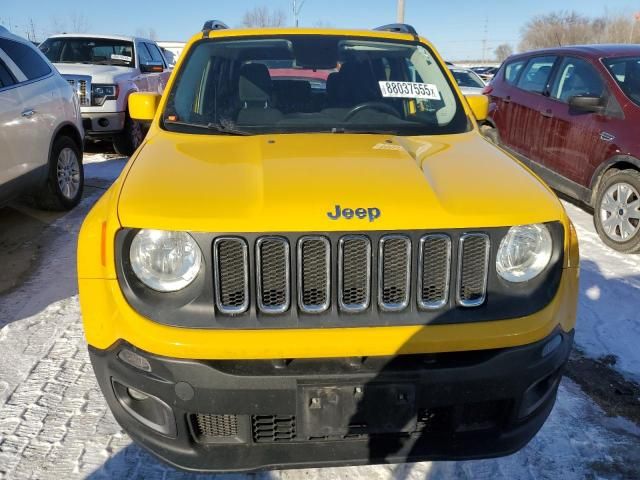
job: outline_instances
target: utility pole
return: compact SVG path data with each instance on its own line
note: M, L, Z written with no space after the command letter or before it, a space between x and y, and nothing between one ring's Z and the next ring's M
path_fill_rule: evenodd
M397 23L404 23L405 13L405 0L397 0Z
M484 64L486 60L486 49L487 45L488 25L488 16L485 17L484 30L482 42L482 63Z
M292 10L295 26L297 29L299 26L299 14L306 0L292 0Z

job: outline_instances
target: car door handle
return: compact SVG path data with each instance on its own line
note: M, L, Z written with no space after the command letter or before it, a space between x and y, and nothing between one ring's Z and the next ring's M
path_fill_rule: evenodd
M28 109L28 110L23 111L21 115L26 118L30 118L31 117L38 112L32 109Z
M504 99L505 104L506 103L510 103L511 102L511 98L510 96L506 96Z
M543 117L549 118L553 118L553 112L549 109L545 110L540 112Z

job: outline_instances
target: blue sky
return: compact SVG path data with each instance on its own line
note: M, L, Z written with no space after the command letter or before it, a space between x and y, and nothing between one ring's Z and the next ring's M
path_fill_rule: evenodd
M70 30L70 18L74 13L87 19L90 32L133 34L140 30L148 31L152 27L160 40L184 40L200 29L205 19L213 18L220 19L232 26L238 26L245 11L256 6L265 6L284 9L291 19L289 0L182 0L130 1L112 0L104 2L79 2L75 0L0 0L0 23L25 36L31 19L38 37L51 33L56 25L64 25ZM630 14L640 10L640 2L625 0L564 0L507 1L487 0L462 1L452 0L406 0L406 22L414 25L420 33L430 39L446 58L453 60L482 58L485 23L487 31L486 57L491 56L496 45L507 42L516 48L521 28L531 16L558 10L574 10L590 16L619 13ZM301 26L314 26L319 22L336 27L371 28L378 25L395 21L396 0L306 0L300 14Z

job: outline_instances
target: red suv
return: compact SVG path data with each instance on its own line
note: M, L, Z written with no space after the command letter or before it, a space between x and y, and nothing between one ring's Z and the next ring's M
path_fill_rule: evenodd
M554 48L515 55L506 60L484 92L490 96L490 110L488 122L483 128L487 137L507 150L535 171L555 189L593 207L595 227L603 241L616 250L628 253L640 253L640 45L594 45Z

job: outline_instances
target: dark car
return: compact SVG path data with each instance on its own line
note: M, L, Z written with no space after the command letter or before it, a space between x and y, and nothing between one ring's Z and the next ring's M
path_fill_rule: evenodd
M555 189L594 208L595 229L606 244L621 252L640 253L640 45L594 45L555 48L514 55L505 62L483 93L490 95L490 114L484 130L486 135L528 165Z

